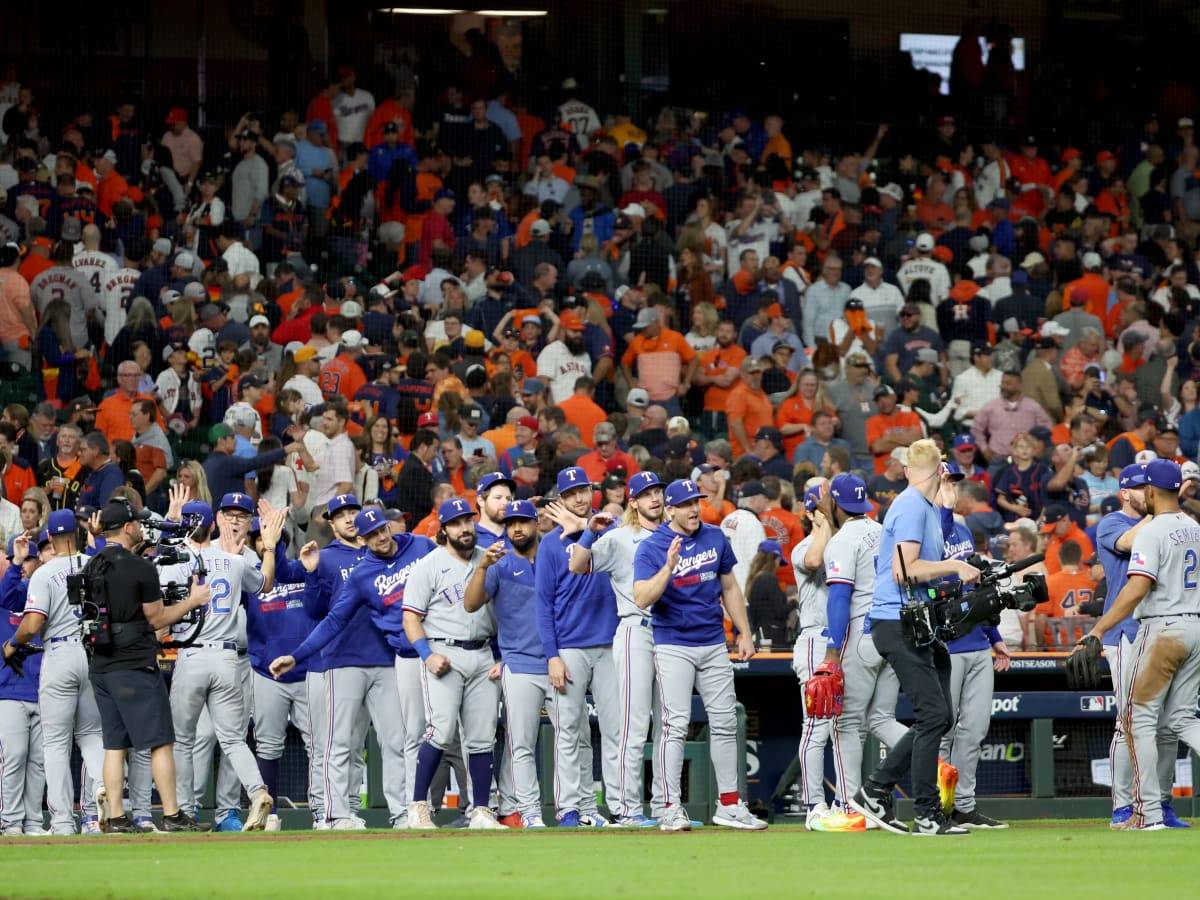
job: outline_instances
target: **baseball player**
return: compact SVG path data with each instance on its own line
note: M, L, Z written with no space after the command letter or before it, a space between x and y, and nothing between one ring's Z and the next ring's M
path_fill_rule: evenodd
M355 577L341 585L329 613L290 655L279 656L269 665L272 675L280 678L324 646L326 658L355 658L355 665L332 667L340 708L347 694L361 695L374 724L382 753L384 788L394 829L407 828L403 724L392 661L398 651L413 651L403 629L402 605L406 584L417 562L436 549L432 541L408 534L392 535L382 509L370 506L356 514L355 525L358 536L364 540L366 551L354 568ZM341 724L349 733L353 711L334 710L334 734L339 733L338 715L345 715ZM334 768L350 768L336 759L340 754L349 752L349 746L334 738ZM307 546L299 561L307 568L318 551ZM374 645L377 636L384 641L387 665L379 663L383 656ZM347 829L348 817L335 818L334 829ZM375 632L371 633L362 625L364 617ZM331 798L345 795L335 787Z
M797 636L793 651L793 668L799 681L802 694L809 679L824 658L828 641L826 637L828 592L825 580L824 552L833 533L830 518L832 511L826 478L814 477L807 483L803 501L811 522L809 534L793 548L792 561L798 591ZM851 823L831 821L838 814L825 803L824 778L825 749L831 738L829 718L805 715L799 750L802 798L806 808L806 829L825 830L823 826L840 827Z
M1127 685L1126 733L1132 738L1133 812L1129 827L1139 830L1166 829L1158 771L1160 720L1200 755L1200 720L1195 717L1196 698L1200 688L1200 524L1180 510L1178 494L1183 479L1178 463L1160 458L1145 465L1145 504L1152 519L1142 526L1132 543L1127 580L1113 604L1079 645L1101 638L1132 612L1139 624L1133 648L1133 670Z
M438 510L438 547L418 562L409 576L403 600L404 630L423 662L421 680L428 724L418 755L409 810L409 828L426 830L436 828L429 811L429 789L445 749L454 741L461 720L474 804L469 815L470 829L504 829L488 805L492 779L494 742L498 713L498 698L490 639L496 634L495 617L489 605L470 613L463 603L466 587L484 554L478 547L473 511L465 500L456 497L442 503Z
M644 747L651 720L654 691L653 635L650 615L633 603L633 562L638 545L663 523L663 485L655 473L644 471L631 476L628 483L630 502L622 527L612 527L614 517L601 513L591 517L588 527L568 558L571 574L607 573L616 596L619 621L612 645L612 657L617 689L621 704L618 795L609 799L609 807L616 816L616 824L625 827L653 827L659 823L644 814L642 781ZM651 757L654 777L652 808L657 814L662 805L662 784L657 752ZM655 728L654 738L656 747L662 728Z
M84 760L82 804L85 808L80 830L85 834L103 833L92 800L104 792L100 780L104 756L100 718L88 672L88 660L81 639L81 610L67 601L66 576L81 571L88 559L76 550L76 523L73 509L52 512L48 527L55 555L31 576L22 621L10 640L13 645L25 644L39 634L45 647L38 690L47 796L51 817L51 831L58 835L75 833L73 814L73 783L70 769L72 736ZM27 541L13 548L23 547L27 553Z
M43 655L37 653L25 659L21 675L7 665L0 669L0 832L5 836L42 836L50 833L43 828L41 802L45 787L42 733L37 699ZM15 538L12 559L0 582L0 636L4 642L13 637L21 623L27 595L27 583L23 578L23 569L28 559L30 568L40 564L38 557L27 557L30 542L26 536ZM53 552L48 532L43 531L38 541L50 559Z
M349 773L330 768L327 762L333 738L332 722L335 703L331 701L332 679L328 674L331 665L321 653L307 660L308 674L306 680L310 730L310 798L316 831L327 829L333 826L332 803L329 793L333 782L346 792L346 813L359 802L359 783ZM329 613L335 592L349 576L363 552L353 523L362 506L353 494L339 494L331 498L323 515L334 535L334 539L321 550L316 570L305 572L304 610L311 620L318 623ZM355 748L352 759L359 759L366 732L366 718L360 704L349 734L341 737ZM317 547L315 542L309 542L300 552ZM339 800L337 805L340 812L344 808Z
M513 493L516 489L516 482L499 472L490 472L481 476L476 487L476 495L479 518L476 524L477 536L477 546L485 550L497 541L503 542L506 534L504 519L508 506L514 498Z
M865 515L872 509L863 480L854 475L845 474L836 476L830 484L834 533L828 542L823 557L828 594L827 613L827 647L823 663L817 668L816 674L840 668L844 675L844 707L833 721L834 762L837 775L837 804L843 812L850 810L849 802L859 788L861 779L864 727L889 748L895 747L908 730L894 719L900 686L895 674L875 649L866 621L875 587L875 556L883 528Z
M250 798L250 806L244 826L245 831L263 830L273 802L246 742L246 703L237 653L238 627L234 610L243 603L243 593L270 590L274 585L275 562L273 553L268 553L259 572L240 552L235 555L211 543L214 522L212 508L200 500L184 505L183 513L199 515L201 523L188 540L189 549L203 560L211 597L196 643L179 652L173 675L170 698L176 738L175 749L177 792L189 810L197 806L193 751L196 728L202 709L208 708L222 753L228 757ZM277 544L284 518L276 513L264 526L263 539L270 548ZM194 569L194 563L164 568L160 577L164 582L185 581Z
M1117 715L1110 751L1113 809L1110 827L1120 829L1127 825L1133 814L1133 771L1126 727L1129 695L1128 686L1134 663L1133 645L1139 625L1131 614L1104 633L1103 640L1112 673ZM1103 612L1111 610L1122 587L1126 584L1129 561L1134 539L1151 519L1146 513L1144 464L1131 464L1120 471L1118 497L1122 507L1102 518L1097 527L1097 549L1108 587ZM1186 826L1177 816L1169 800L1172 795L1177 744L1174 734L1160 736L1159 765L1163 820L1168 827Z
M942 782L954 780L953 796L942 795L943 811L950 816L953 823L969 829L1005 829L1007 824L979 812L975 804L976 771L982 745L990 724L995 672L1008 670L1011 658L998 629L990 625L978 625L966 635L947 644L951 657L950 708L953 725L942 739L940 755L956 772L956 779L947 779L944 765L938 769ZM955 520L953 511L957 496L950 480L942 483L939 495L946 559L967 560L976 552L970 529ZM961 480L963 476L950 475L950 479Z
M768 824L752 815L738 794L736 700L733 671L725 643L722 607L737 629L737 656L744 661L755 655L743 594L733 574L735 556L720 528L702 523L700 515L701 490L690 480L676 480L663 493L668 520L639 545L634 562L634 600L639 609L652 609L656 673L663 719L660 762L664 786L664 810L658 824L662 831L690 831L691 821L681 801L680 786L685 738L691 716L692 688L698 690L708 716L711 754L720 797L711 822L716 825L745 830L763 830Z
M287 559L283 539L273 548L266 546L261 533L261 518L254 518L249 531L260 556L273 553L276 560L276 582L271 590L252 594L248 598L246 611L248 657L253 669L254 725L257 763L268 793L278 799L280 764L285 745L289 719L301 733L310 761L312 756L306 685L306 668L300 664L277 678L271 674L270 662L304 640L313 629L313 623L304 611L303 601L305 570L300 562ZM264 830L280 831L280 820L273 808Z
M497 637L502 659L500 682L505 711L505 749L498 766L499 822L511 827L544 828L535 754L541 715L549 694L547 664L536 626L536 559L539 542L537 510L529 500L512 501L503 516L507 541L498 541L487 548L465 589L464 608L470 614L490 603L496 619Z
M585 531L592 504L592 484L583 467L567 467L556 476L560 502L547 507L547 516L557 523L539 544L536 573L537 585L538 626L548 664L548 678L553 691L551 712L555 733L555 804L559 827L604 826L609 823L594 807L595 799L590 780L590 765L585 771L583 745L591 743L586 696L590 686L601 731L602 768L606 797L620 797L618 786L620 711L612 648L618 617L607 580L570 573L569 557Z

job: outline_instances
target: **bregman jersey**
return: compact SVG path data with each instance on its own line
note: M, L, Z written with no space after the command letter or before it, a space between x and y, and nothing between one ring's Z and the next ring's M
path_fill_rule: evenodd
M39 612L46 618L41 630L43 641L47 642L54 638L78 637L81 632L82 608L68 604L66 580L69 575L82 571L88 560L84 555L78 553L68 556L56 557L35 571L29 582L25 612Z
M870 611L875 585L875 557L879 546L882 526L870 519L862 517L848 520L830 539L824 552L825 580L828 585L839 584L849 585L852 589L849 614L850 619L866 616Z
M68 304L71 310L70 321L70 331L72 340L77 347L86 347L89 343L85 313L82 275L73 269L62 266L54 266L44 271L34 278L30 285L31 297L40 317L51 300L62 300Z
M559 121L570 125L581 149L587 149L590 143L590 134L601 127L601 123L595 110L587 104L577 100L569 100L558 108Z
M244 594L262 591L265 576L245 557L232 555L215 545L199 548L189 545L189 550L203 560L206 571L205 583L209 587L211 596L198 638L199 642L225 642L238 643L240 637L244 643L244 630L235 614L242 604ZM197 568L194 561L160 569L160 582L165 586L168 582L185 583ZM192 626L184 624L171 627L174 634L187 635Z
M941 263L930 258L918 257L907 261L901 265L896 276L906 297L915 281L922 279L929 281L932 301L935 305L947 296L950 288L950 279L946 267Z
M85 250L75 253L71 265L83 278L84 282L81 288L85 309L98 309L104 306L104 283L118 271L118 266L111 255L97 251Z
M653 533L639 525L628 526L624 525L607 530L597 539L591 549L591 564L593 573L608 573L617 604L618 617L636 616L640 618L648 617L648 611L638 608L633 601L633 566L638 546Z
M661 597L651 608L656 644L692 646L712 646L725 643L721 576L733 573L736 560L729 543L719 528L702 523L695 533L683 536L679 560ZM681 534L664 523L639 545L635 557L634 582L652 579L665 564L671 542Z
M105 340L111 345L120 329L124 326L133 289L142 274L137 269L126 267L111 272L103 283L103 297L102 306L105 317Z
M538 376L548 381L554 404L559 404L573 395L575 383L578 378L591 375L592 369L591 360L587 353L571 354L563 341L555 341L548 345L538 356Z
M1135 536L1128 567L1128 575L1142 575L1152 580L1152 587L1135 610L1134 617L1139 620L1152 617L1200 613L1200 524L1182 512L1174 512L1154 516Z
M403 611L416 613L424 618L424 630L430 639L440 638L465 641L490 639L496 632L495 615L489 604L474 612L466 612L463 602L466 586L483 556L483 551L476 547L469 561L465 562L444 547L438 547L418 563L408 578L403 600Z
M798 593L797 627L800 632L813 629L824 629L827 625L827 601L828 593L825 580L825 569L823 564L810 571L803 566L803 559L813 541L812 534L806 537L794 548L791 559L796 581Z
M1130 553L1117 550L1116 541L1140 521L1140 517L1133 517L1117 510L1101 518L1096 531L1096 548L1105 576L1107 587L1103 612L1108 613L1127 580ZM1103 644L1107 646L1116 646L1124 634L1131 642L1136 635L1137 623L1131 614L1116 627L1108 630L1104 635Z
M498 641L503 661L510 671L520 674L545 675L548 670L542 642L536 627L537 597L535 562L510 551L486 571L484 586L496 619Z

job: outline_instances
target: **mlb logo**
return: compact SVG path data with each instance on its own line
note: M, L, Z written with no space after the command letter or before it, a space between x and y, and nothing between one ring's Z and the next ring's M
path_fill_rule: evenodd
M1140 552L1133 552L1131 556L1131 565L1138 566L1146 566L1147 562L1146 557Z
M1082 712L1091 713L1101 713L1105 711L1106 707L1105 697L1101 696L1085 696L1080 698L1080 708Z

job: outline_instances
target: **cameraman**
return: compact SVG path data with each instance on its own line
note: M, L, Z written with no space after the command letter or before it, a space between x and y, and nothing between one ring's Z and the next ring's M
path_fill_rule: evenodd
M938 754L941 738L952 724L950 694L951 658L944 643L914 634L911 621L901 624L901 609L908 604L909 589L904 586L906 572L914 596L923 597L928 584L953 575L966 584L977 581L981 572L963 560L943 560L945 547L938 499L944 480L940 452L932 440L922 439L909 446L905 471L909 486L896 498L888 512L876 560L876 581L869 626L876 649L890 663L913 707L916 722L889 753L886 759L867 779L851 801L851 807L892 833L907 834L910 830L895 817L893 792L897 783L911 771L915 809L914 833L925 835L962 835L970 832L949 822L940 805L937 783Z
M96 649L91 658L90 677L101 716L105 754L103 773L109 814L108 832L137 834L140 830L124 815L122 800L126 754L129 749L151 749L151 771L163 806L163 830L169 832L208 831L180 809L177 801L172 714L164 679L158 665L159 643L155 632L178 623L188 612L209 604L209 587L193 583L186 599L167 607L163 603L156 566L134 554L143 544L142 518L127 501L112 501L100 512L100 526L107 545L94 559L109 563L102 573L112 639L111 646ZM107 811L100 809L102 826Z

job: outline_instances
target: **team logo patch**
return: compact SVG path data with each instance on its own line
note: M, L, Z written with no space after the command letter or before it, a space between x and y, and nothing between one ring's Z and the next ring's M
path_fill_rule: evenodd
M841 575L841 566L834 560L830 560L827 565L827 575Z
M1146 557L1140 552L1133 552L1131 556L1131 565L1138 566L1146 566L1147 562Z

